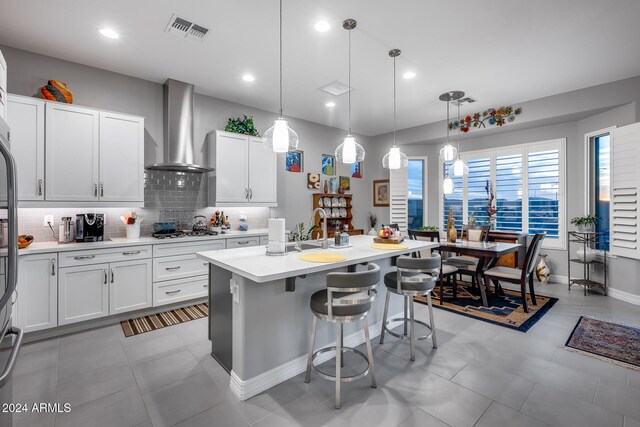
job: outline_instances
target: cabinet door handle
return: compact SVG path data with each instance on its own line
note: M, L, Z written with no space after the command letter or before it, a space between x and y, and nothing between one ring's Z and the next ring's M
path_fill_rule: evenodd
M170 271L172 271L177 270L181 268L181 266L176 266L172 267L166 267L165 270Z
M95 258L95 255L86 255L84 256L75 256L74 259L77 260L86 260Z
M100 197L104 197L104 186L103 182L100 182Z
M115 273L114 268L111 268L111 283L113 284L115 281Z
M204 262L203 265L206 266L210 263Z
M251 242L247 240L245 241L237 241L236 244L240 245L244 245L249 243Z
M204 284L203 286L204 288L208 288L210 286L208 284Z
M165 294L167 295L171 295L176 294L180 292L181 292L180 288L179 290L171 291L166 291Z
M94 182L94 197L98 197L98 184Z
M38 192L38 194L40 197L43 193L43 181L42 179L38 179L37 184Z
M104 282L102 283L107 284L108 282L108 274L107 269L105 269L103 270L104 274Z
M245 199L247 199L248 201L249 197L249 191L246 187L245 190Z
M249 199L252 199L253 195L252 197L252 189L249 189Z
M55 276L56 274L56 263L55 259L52 259L51 262L51 276Z
M141 253L141 251L139 250L135 251L130 251L122 252L122 255L128 256L129 255L136 255Z

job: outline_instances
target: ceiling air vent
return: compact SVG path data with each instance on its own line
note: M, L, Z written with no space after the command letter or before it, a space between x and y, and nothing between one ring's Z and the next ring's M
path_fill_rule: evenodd
M335 96L339 96L345 93L349 92L349 86L342 82L338 81L334 81L319 89L325 92ZM354 89L352 86L351 88L352 92Z
M173 14L165 30L166 31L176 35L194 40L202 41L210 30L206 28Z

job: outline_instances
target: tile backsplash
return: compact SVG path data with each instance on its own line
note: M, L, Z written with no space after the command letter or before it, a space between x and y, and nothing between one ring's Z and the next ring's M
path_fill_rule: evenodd
M199 209L181 208L98 208L19 208L18 213L18 221L19 233L33 235L36 241L56 241L49 227L44 224L44 215L53 215L55 222L53 228L57 237L58 231L58 226L62 217L69 216L75 219L75 214L93 212L105 214L105 239L125 237L125 227L119 217L130 210L135 210L140 218L144 218L141 224L141 236L150 236L153 232L153 222L172 220L183 223L190 229L194 215L204 215L208 218L217 210L223 211L228 216L233 230L237 229L239 223L238 216L241 211L245 212L249 229L266 228L269 216L269 208L253 207L231 208L220 208L208 207Z
M145 170L145 180L144 195L146 208L175 209L193 210L207 207L207 175L202 173L180 172L153 170Z

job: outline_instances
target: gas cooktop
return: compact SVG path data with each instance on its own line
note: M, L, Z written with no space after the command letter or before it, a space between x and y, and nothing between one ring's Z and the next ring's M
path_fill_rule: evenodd
M220 234L216 231L205 230L203 231L180 231L161 233L153 233L152 237L160 239L171 238L191 237L195 237L214 236Z

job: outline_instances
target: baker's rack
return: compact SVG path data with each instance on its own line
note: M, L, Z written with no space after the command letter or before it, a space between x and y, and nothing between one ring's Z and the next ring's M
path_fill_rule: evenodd
M584 291L584 295L587 295L587 291L594 287L599 287L606 296L608 284L607 281L607 252L602 241L606 233L590 231L568 231L568 246L567 250L568 266L568 289L570 290L572 285L578 285L583 287ZM592 266L602 265L603 281L592 280ZM571 243L575 243L582 246L584 260L577 258L572 258L572 255L576 256L571 249ZM583 273L581 278L573 278L571 275L571 267L572 263L582 265ZM587 248L597 251L594 261L586 261Z

